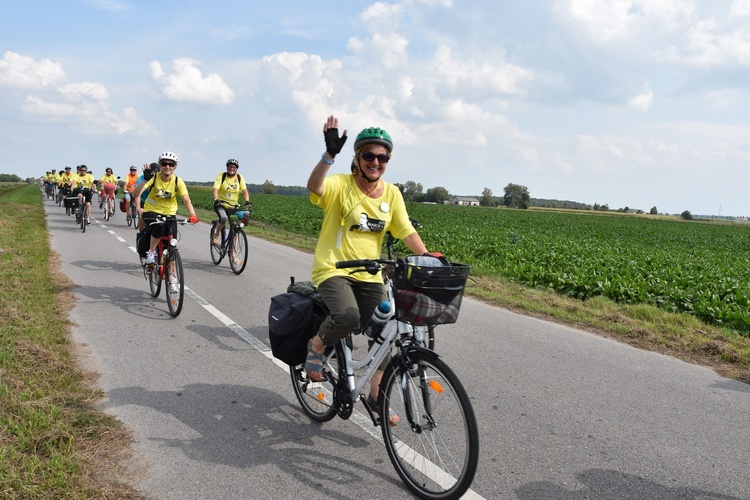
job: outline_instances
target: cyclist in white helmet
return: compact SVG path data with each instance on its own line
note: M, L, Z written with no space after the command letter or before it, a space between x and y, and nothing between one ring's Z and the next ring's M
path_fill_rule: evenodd
M160 216L167 216L171 223L151 226L149 250L146 255L146 263L151 264L155 262L156 256L155 251L160 238L170 233L176 235L176 215L178 206L177 197L181 197L190 215L188 222L194 225L199 221L196 215L185 184L183 180L173 174L177 166L178 158L173 152L168 151L161 154L158 160L160 171L149 180L138 185L132 194L139 214L146 224L153 222ZM144 207L141 203L141 193L147 190L148 194L145 199Z

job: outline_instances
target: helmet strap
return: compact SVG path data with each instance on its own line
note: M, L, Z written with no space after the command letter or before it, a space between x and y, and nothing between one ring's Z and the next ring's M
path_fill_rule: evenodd
M379 178L377 179L370 179L364 172L359 163L360 160L358 158L357 167L361 175L366 181L368 183L373 183L378 182Z

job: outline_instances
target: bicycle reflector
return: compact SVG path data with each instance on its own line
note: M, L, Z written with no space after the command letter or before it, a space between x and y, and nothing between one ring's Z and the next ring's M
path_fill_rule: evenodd
M442 385L438 382L435 380L430 380L428 384L434 391L438 393L442 393L444 391Z

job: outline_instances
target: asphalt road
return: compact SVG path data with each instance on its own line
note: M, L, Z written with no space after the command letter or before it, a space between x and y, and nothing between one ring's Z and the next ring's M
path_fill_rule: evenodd
M98 210L84 235L60 207L46 201L52 248L61 256L62 269L76 285L77 305L70 311L75 341L84 347L89 365L101 373L100 384L107 396L100 407L125 423L134 432L137 476L133 485L152 498L411 498L390 463L377 430L361 417L314 424L299 410L285 366L274 361L267 346L267 312L271 296L285 291L290 276L309 280L312 256L286 247L251 238L249 267L236 277L225 262L215 267L209 259L207 223L181 227L180 247L189 295L179 318L170 318L164 296L152 298L134 250L135 234L119 211L106 226ZM710 370L637 349L578 330L518 315L465 298L458 323L438 328L437 350L462 380L471 397L478 420L481 446L479 469L468 497L494 499L750 499L750 386L721 377Z

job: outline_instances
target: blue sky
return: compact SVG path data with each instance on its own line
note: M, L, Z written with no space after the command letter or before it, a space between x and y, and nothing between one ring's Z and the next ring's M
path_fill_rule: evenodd
M385 127L395 140L394 155L385 177L390 182L416 181L426 189L442 185L453 195L480 195L485 188L500 196L508 182L527 186L532 197L549 198L674 213L750 216L750 16L750 0L563 0L508 2L493 0L313 1L256 2L236 1L32 0L4 3L0 27L0 172L27 176L85 163L99 175L107 165L123 176L130 165L154 161L163 150L173 150L181 159L176 173L187 180L210 181L223 170L227 158L237 158L248 182L302 186L323 150L322 127L327 115L335 114L352 137L367 126ZM351 140L331 172L348 172Z

